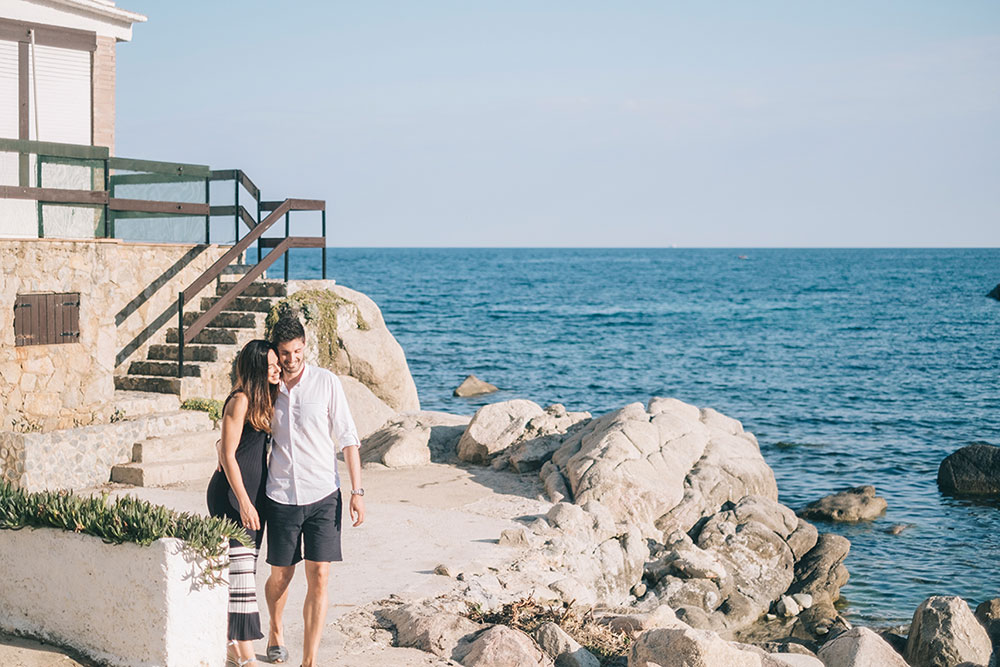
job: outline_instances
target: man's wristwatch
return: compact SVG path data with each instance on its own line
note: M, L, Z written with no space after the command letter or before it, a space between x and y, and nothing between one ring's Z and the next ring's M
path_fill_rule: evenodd
M358 489L352 489L351 491L351 495L364 496L365 492L363 487Z

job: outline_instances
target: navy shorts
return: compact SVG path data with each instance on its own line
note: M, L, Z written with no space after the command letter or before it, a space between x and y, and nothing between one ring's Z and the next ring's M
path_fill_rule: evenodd
M286 505L267 498L267 563L276 566L290 566L304 559L316 562L342 561L341 542L342 497L339 489L328 496L314 503L303 505Z

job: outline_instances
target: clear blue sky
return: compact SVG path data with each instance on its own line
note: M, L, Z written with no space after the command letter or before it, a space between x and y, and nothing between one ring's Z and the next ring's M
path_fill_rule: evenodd
M326 198L336 246L1000 246L1000 4L994 0L904 0L745 2L436 1L221 2L119 0L119 6L145 14L149 21L134 27L133 42L118 45L117 153L123 156L199 163L246 170L269 198Z

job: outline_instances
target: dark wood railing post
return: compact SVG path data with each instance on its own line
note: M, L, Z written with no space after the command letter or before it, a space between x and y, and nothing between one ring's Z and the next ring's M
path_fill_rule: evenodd
M178 296L178 363L177 374L178 378L183 378L184 344L184 293L179 291Z
M289 256L287 253L284 258L284 282L288 283L289 277ZM290 235L290 212L285 212L285 238L288 238Z
M327 247L325 242L322 251L322 279L327 280ZM322 229L321 235L325 240L327 234L326 217L325 205L321 213Z

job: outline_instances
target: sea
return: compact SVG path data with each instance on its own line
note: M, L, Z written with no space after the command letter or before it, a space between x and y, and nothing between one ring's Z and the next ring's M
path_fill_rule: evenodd
M817 524L821 529L850 538L844 614L858 624L885 626L908 623L918 604L931 595L961 595L973 605L1000 595L1000 502L953 498L938 492L936 474L943 457L972 442L1000 443L1000 303L985 295L1000 282L1000 249L391 249L329 248L328 276L373 298L405 352L424 409L470 414L484 404L518 397L598 414L656 396L669 396L737 418L758 438L763 455L776 474L781 502L795 509L845 487L870 484L889 502L886 514L874 521L855 525ZM498 386L501 392L473 399L454 398L451 391L470 373ZM298 250L290 259L291 278L319 278L319 250Z

